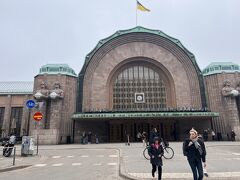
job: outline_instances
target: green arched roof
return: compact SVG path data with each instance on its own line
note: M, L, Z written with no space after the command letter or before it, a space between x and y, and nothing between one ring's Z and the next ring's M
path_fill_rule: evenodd
M73 69L66 64L46 64L41 67L38 75L47 74L53 75L60 74L67 75L75 77L77 77L77 76Z
M240 72L240 68L239 65L231 62L214 62L210 64L205 68L204 67L203 74L205 76L219 73L226 72L224 73L229 73Z
M137 26L131 29L124 30L120 30L116 32L110 36L104 39L100 40L92 51L88 54L87 55L85 61L85 65L87 65L91 59L92 57L98 50L100 48L106 43L115 38L126 34L133 33L148 33L160 36L165 38L172 42L184 51L189 57L196 66L196 61L194 55L183 46L181 42L177 39L170 36L159 30L155 30L146 28L145 27Z

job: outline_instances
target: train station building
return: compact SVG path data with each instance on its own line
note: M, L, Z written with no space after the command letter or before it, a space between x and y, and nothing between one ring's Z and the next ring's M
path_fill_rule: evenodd
M145 131L149 134L152 128L156 127L162 137L170 141L178 141L183 139L190 128L194 127L201 133L205 130L212 130L219 133L225 141L232 129L236 132L238 140L240 136L240 65L229 62L215 62L210 64L205 69L200 70L194 55L182 45L180 41L158 30L153 30L138 26L132 29L118 31L112 35L99 41L94 49L87 55L83 66L78 75L66 64L48 64L41 67L33 82L0 82L0 127L1 135L5 136L11 132L15 132L18 136L39 134L41 144L80 143L83 132L92 132L93 136L97 135L100 142L124 142L127 134L132 142L137 140L136 133ZM32 110L26 109L25 104L27 99L35 99L37 107ZM31 116L37 111L43 112L44 117L38 125Z

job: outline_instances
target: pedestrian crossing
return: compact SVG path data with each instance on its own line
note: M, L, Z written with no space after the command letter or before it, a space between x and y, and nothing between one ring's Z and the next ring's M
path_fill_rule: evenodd
M81 163L72 163L72 166L81 166L83 164Z
M63 163L55 163L57 164L53 164L51 165L55 167L62 166L63 166Z
M90 155L84 154L79 154L75 155L63 155L65 156L57 155L51 155L50 154L49 159L53 161L48 161L48 163L44 163L34 164L33 167L38 167L38 168L50 166L52 167L56 167L69 166L69 165L74 166L97 166L116 166L119 164L115 161L119 161L118 160L119 155L115 154L105 154L107 155L99 154ZM90 162L87 160L84 159L94 159L97 161L95 162ZM100 160L104 162L99 162ZM68 159L68 162L65 161ZM108 159L107 161L105 160Z
M86 155L72 156L74 155L64 156L51 156L52 159L69 158L74 158L78 157L85 158L95 157L102 158L106 157L113 158L117 158L120 156L116 155L112 154L114 155L94 155L92 156Z
M32 167L44 167L49 166L56 167L65 166L69 166L69 164L65 163L67 164L61 163L56 163L52 164L36 164ZM92 166L116 166L119 164L117 163L92 163ZM72 166L80 166L84 165L89 166L89 164L79 163L80 162L76 163L71 163Z
M57 159L61 157L62 156L52 156L53 159Z

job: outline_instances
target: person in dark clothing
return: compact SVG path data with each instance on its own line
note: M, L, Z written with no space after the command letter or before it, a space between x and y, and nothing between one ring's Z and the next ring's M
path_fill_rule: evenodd
M235 137L236 135L233 129L231 132L231 141L235 141Z
M162 157L164 153L163 147L162 147L160 143L160 139L157 137L155 137L153 141L153 145L152 143L148 150L148 153L150 157L150 162L152 165L152 177L155 177L155 173L157 169L158 166L158 180L161 180L162 176L162 167L163 163L162 161Z
M208 131L206 130L204 130L203 135L204 141L208 141Z
M187 156L188 161L192 171L194 180L202 180L203 178L203 171L202 162L204 163L204 167L206 167L206 151L204 142L200 139L198 138L198 134L196 130L195 129L191 129L190 132L190 138L186 140L185 141L183 144L183 152L184 156Z
M90 130L88 133L88 143L92 143L92 132Z
M150 145L154 143L154 139L155 137L159 137L159 136L158 132L156 128L153 128L151 132L150 131L149 143Z

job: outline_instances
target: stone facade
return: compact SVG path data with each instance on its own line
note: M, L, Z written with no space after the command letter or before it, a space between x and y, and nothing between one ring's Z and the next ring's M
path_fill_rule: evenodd
M11 122L13 118L12 116L13 110L12 108L20 108L20 109L22 112L22 114L20 118L21 122L20 123L20 134L18 134L18 136L27 135L28 131L29 112L27 108L26 109L26 104L25 104L28 99L32 99L32 95L27 95L29 94L23 95L9 94L7 95L0 95L0 107L3 108L4 108L4 118L2 123L2 127L0 127L2 130L2 135L3 137L11 133L12 128L11 127Z
M240 72L236 72L228 73L223 72L221 73L206 75L204 78L207 89L209 107L211 111L219 112L221 116L214 118L213 119L212 123L213 129L217 132L221 132L225 138L226 139L227 139L227 135L230 137L231 130L234 130L237 135L237 139L239 139L240 138L239 111L239 104L237 103L238 97L233 96L229 96L225 93L223 92L224 90L224 84L228 81L229 81L231 90L236 89L240 79Z
M232 64L228 65L218 64L201 71L196 62L194 55L187 50L179 41L157 30L152 30L141 27L137 27L128 30L119 31L107 38L99 41L95 49L88 54L79 76L66 64L48 64L41 67L39 73L35 76L33 88L30 93L2 93L0 84L0 127L3 131L2 136L8 135L14 128L13 109L19 107L22 113L21 118L19 136L28 135L39 136L39 144L57 144L74 142L78 143L82 142L82 133L92 132L93 143L96 134L100 142L123 142L128 134L131 141L135 141L137 132L142 131L150 132L153 127L159 128L161 135L169 140L182 140L191 128L195 127L201 133L207 129L212 129L217 133L221 133L225 140L232 129L240 139L240 70L238 65ZM142 109L136 113L150 113L145 117L116 117L116 112L134 114L127 109L117 109L113 109L114 100L122 100L128 102L129 87L133 93L141 93L153 101L148 101L148 107L152 106L151 102L159 103L165 107L153 110ZM137 87L129 83L125 85L127 88L118 89L116 79L127 69L127 77L129 81L130 68L137 66L139 71L131 71L136 73L139 81L147 82L150 87L139 83ZM112 118L80 118L76 115L96 114L102 117L103 112L112 114ZM29 111L25 106L26 100L34 98L38 106ZM38 123L33 120L33 114L38 111L42 112L44 118ZM165 112L166 116L152 116L150 112ZM179 111L179 116L167 116ZM154 93L162 97L156 100ZM116 99L122 94L127 95L120 99ZM198 111L199 117L193 114ZM154 77L149 78L152 71ZM140 72L140 66L145 69ZM221 116L217 117L219 112Z
M82 83L83 89L82 111L88 111L94 108L101 109L111 109L111 98L109 98L109 94L111 94L111 81L112 77L120 67L131 61L135 61L138 57L142 57L146 63L152 64L156 66L164 72L164 74L168 79L170 88L172 92L171 93L175 98L169 104L169 106L176 107L192 106L193 107L199 108L203 106L202 97L201 97L199 81L200 72L197 71L189 57L181 51L177 52L178 48L176 45L172 44L171 48L164 48L159 45L144 41L144 34L139 34L139 38L143 38L142 42L125 42L121 38L113 40L123 44L113 48L115 49L105 50L103 47L94 54L84 73L84 78ZM109 42L109 46L107 43L105 46L112 47L110 44L114 42ZM158 37L152 37L156 40ZM128 41L131 39L126 37ZM163 41L161 38L159 42Z
M41 111L44 118L36 126L36 122L31 123L31 134L35 135L39 132L39 142L42 144L52 144L67 143L67 137L72 137L72 129L73 124L71 118L72 114L75 112L76 108L77 79L76 77L61 74L55 75L47 75L49 74L41 75L42 74L35 76L34 87L34 94L36 94L39 89L42 82L46 83L46 88L49 92L49 97L46 99L36 100L42 103L42 107L38 107L41 109L35 109L33 113L37 111ZM64 91L64 95L62 97L54 99L51 97L52 93L63 94ZM56 90L56 84L61 85Z
M149 30L141 27L137 27L130 30L123 31L119 31L110 37L100 41L94 50L87 55L84 65L79 75L79 92L78 96L77 109L79 113L90 112L97 112L102 110L113 111L113 84L116 80L117 75L125 68L131 66L140 64L144 67L152 67L159 75L163 81L166 87L166 107L176 108L181 108L190 107L194 109L207 108L203 76L192 54L177 40L168 36L160 31ZM182 139L186 130L196 125L202 131L210 127L210 122L211 118L200 119L194 118L187 121L177 118L168 119L168 122L161 118L157 118L149 117L142 121L136 119L120 120L103 120L100 122L86 122L83 120L76 120L75 130L76 130L75 138L79 140L81 131L94 131L105 140L107 136L117 136L118 140L113 138L112 142L123 140L124 132L131 133L131 140L135 140L135 136L138 126L141 130L145 128L149 130L152 126L158 126L159 130L162 131L170 137L173 131L179 131L178 136ZM175 127L174 122L180 126ZM171 121L173 123L167 123Z
M30 134L29 133L29 128L28 123L30 120L29 115L30 115L29 111L26 107L26 101L30 99L32 99L33 83L34 82L29 82L25 81L17 82L18 81L10 82L6 81L4 82L0 82L0 138L5 137L12 133L15 133L17 137Z

